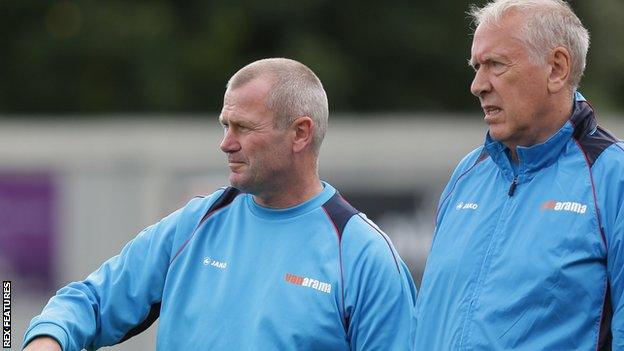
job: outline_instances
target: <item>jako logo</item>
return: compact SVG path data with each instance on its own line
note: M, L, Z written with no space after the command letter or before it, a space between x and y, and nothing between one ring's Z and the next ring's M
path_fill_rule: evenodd
M460 202L456 205L456 209L459 210L475 210L478 208L478 204L476 203L468 203Z
M213 260L209 257L205 257L203 260L203 264L207 266L209 265L220 269L224 269L227 268L227 262L222 262L215 260Z
M558 202L554 200L548 200L542 204L541 209L543 211L548 210L576 212L574 213L584 214L587 209L587 205L575 202Z
M323 292L327 293L331 293L331 284L319 281L311 278L303 277L288 273L286 273L285 277L285 281L293 284L311 288Z

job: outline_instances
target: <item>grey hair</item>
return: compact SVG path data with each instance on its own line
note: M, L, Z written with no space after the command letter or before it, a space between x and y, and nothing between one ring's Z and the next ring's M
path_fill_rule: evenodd
M474 6L467 12L474 20L477 26L484 24L499 24L503 17L511 12L520 13L524 19L524 24L520 34L531 58L537 63L545 62L549 51L557 47L565 47L569 52L571 57L570 78L570 85L573 90L578 88L586 65L586 58L589 47L589 33L567 3L561 0L494 0L481 8Z
M315 124L313 139L311 145L314 152L318 154L327 129L329 112L327 96L320 80L310 68L297 61L284 58L269 58L253 62L242 68L231 77L226 86L228 90L237 88L259 77L266 77L273 82L267 96L266 103L267 108L274 113L275 127L283 130L296 119L303 116L309 116Z

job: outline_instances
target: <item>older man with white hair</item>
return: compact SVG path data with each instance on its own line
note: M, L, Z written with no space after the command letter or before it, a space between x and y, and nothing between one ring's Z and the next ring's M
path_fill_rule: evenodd
M489 129L484 144L466 156L457 167L441 197L432 248L428 258L417 304L416 350L587 350L624 349L624 341L624 146L620 141L598 125L593 108L577 90L584 69L589 43L589 34L566 2L559 0L496 0L470 11L476 23L469 64L476 71L470 90L479 100Z

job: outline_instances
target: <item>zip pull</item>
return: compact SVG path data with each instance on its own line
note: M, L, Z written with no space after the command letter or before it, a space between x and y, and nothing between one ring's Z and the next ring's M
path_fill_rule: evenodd
M512 197L515 191L517 184L517 177L514 177L510 187L508 191L508 196L511 197Z

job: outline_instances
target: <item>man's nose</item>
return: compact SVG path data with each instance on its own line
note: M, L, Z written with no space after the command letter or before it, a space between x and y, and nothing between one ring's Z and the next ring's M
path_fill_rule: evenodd
M231 131L232 130L228 128L224 130L224 135L222 140L220 144L220 149L225 153L230 153L238 151L240 149L240 145L236 139L235 134Z
M486 93L490 91L492 87L487 75L482 69L478 69L475 73L475 77L473 79L470 89L472 94L478 97L482 97Z

